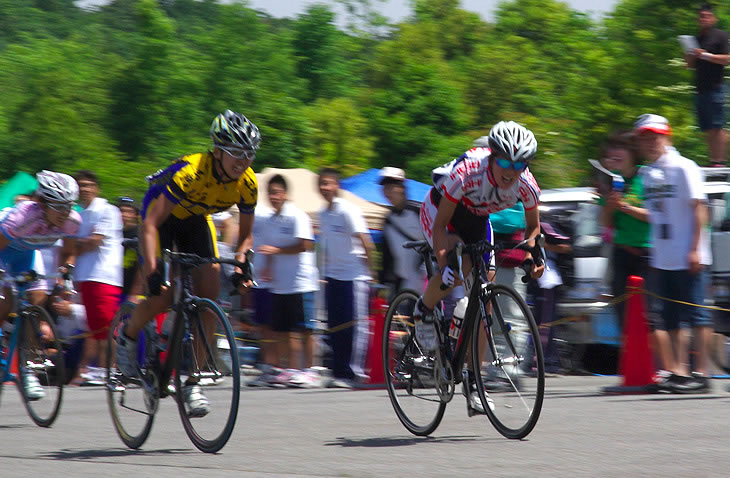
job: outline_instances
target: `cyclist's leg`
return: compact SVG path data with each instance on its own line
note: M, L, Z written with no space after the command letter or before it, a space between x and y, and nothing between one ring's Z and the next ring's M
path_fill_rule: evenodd
M136 340L140 330L157 315L166 311L172 303L173 299L173 294L172 287L162 291L160 295L156 296L147 295L134 309L129 321L124 330L124 335L131 339ZM172 249L177 242L180 235L185 233L182 226L184 222L177 219L171 216L158 229L158 239L156 249L156 257L161 259L161 251L165 249ZM143 256L144 243L140 240L140 260ZM147 289L146 279L145 277L143 287Z
M183 237L179 238L178 247L182 252L194 253L202 257L219 257L219 252L217 247L216 230L211 217L208 215L188 218L185 222L188 233ZM220 293L221 269L219 264L205 264L193 270L192 276L194 293L200 297L216 301ZM206 309L206 313L203 319L203 329L208 342L208 347L197 341L201 338L195 334L195 350L198 363L205 363L207 351L215 349L216 318L211 309ZM188 378L188 383L192 384L198 380Z

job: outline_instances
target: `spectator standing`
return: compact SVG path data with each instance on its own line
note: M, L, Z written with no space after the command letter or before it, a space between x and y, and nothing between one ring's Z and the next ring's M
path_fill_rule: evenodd
M330 167L319 172L318 182L320 193L327 203L319 213L321 250L324 257L325 297L329 329L338 328L330 334L330 343L333 354L333 379L330 386L351 388L353 379L363 380L367 378L364 368L367 351L369 330L368 315L368 282L371 278L373 259L373 247L363 215L357 207L339 197L339 173Z
M392 206L384 221L383 230L384 237L379 282L391 286L393 295L404 289L411 289L420 293L425 284L425 268L421 256L412 249L403 249L402 244L407 241L424 240L420 227L419 208L415 205L409 204L406 198L405 173L402 169L391 167L385 167L380 172L379 183L383 188L383 193Z
M724 66L730 62L728 39L728 34L716 28L717 19L710 4L705 3L698 9L698 21L700 30L696 37L699 47L684 56L688 67L695 69L696 103L696 110L700 129L705 133L711 162L713 166L724 166L727 158L727 134L724 128L725 122L724 103L725 99L724 76Z
M642 160L632 133L626 131L612 134L603 145L601 155L601 164L607 169L622 176L624 182L622 191L609 191L598 200L601 205L601 224L613 231L611 286L613 296L617 298L624 295L628 277L632 275L648 280L650 245L649 211L645 206L644 184L640 176ZM661 370L668 370L672 362L669 338L666 329L653 327L652 338ZM622 301L614 305L619 322L619 330L623 330L626 303Z
M273 381L279 385L310 387L318 386L322 379L312 368L314 349L312 331L315 327L314 306L314 293L317 289L317 273L312 252L314 242L311 221L308 215L288 200L288 185L284 177L277 174L270 179L267 190L273 213L268 218L266 227L268 231L266 239L257 249L258 253L267 257L267 268L270 272L272 299L272 325L280 368L286 368Z
M249 382L247 386L268 386L273 383L273 377L277 376L280 371L274 367L278 362L276 355L276 350L274 336L271 326L271 314L272 302L269 273L266 269L267 256L260 254L255 254L253 260L254 269L256 277L256 284L253 288L253 308L254 312L252 321L255 325L255 332L259 340L259 354L257 367L262 373L255 379ZM255 210L255 218L252 231L254 246L261 244L266 244L268 231L268 218L273 214L273 210L263 205L258 205Z
M612 257L613 272L612 277L612 291L614 298L624 295L627 276L634 275L646 279L649 259L649 222L648 211L644 206L644 194L643 183L639 176L641 165L641 159L630 132L619 132L610 136L603 146L601 154L601 164L607 169L623 177L623 190L612 190L601 196L599 203L601 207L601 224L614 230L613 239L614 245ZM615 308L622 328L625 304L620 302Z
M706 267L711 264L707 218L706 197L702 190L702 173L696 163L684 157L672 146L670 125L664 117L652 114L644 114L634 123L640 153L647 161L647 167L641 169L640 176L643 181L651 231L650 275L649 288L658 296L682 303L654 299L649 302L656 328L667 330L671 339L672 351L665 366L670 373L660 385L674 392L687 393L708 391L710 387L708 376L708 346L711 335L711 317L706 309L685 304L705 304ZM689 341L688 326L693 328L696 351L695 373L689 374Z
M92 171L83 170L76 173L76 180L79 186L79 202L83 209L81 213L82 222L76 241L76 268L74 272L74 279L81 294L81 300L86 310L88 325L92 335L87 341L87 354L82 361L81 367L88 367L88 375L94 382L103 381L105 372L101 365L106 364L106 344L108 328L119 305L122 293L123 277L122 216L119 209L99 196L99 183L96 175Z
M122 302L128 300L137 303L142 293L142 274L139 259L138 246L123 246L123 271ZM122 219L123 231L123 239L138 239L139 219L139 213L137 205L133 198L124 196L117 199L116 204L120 211Z

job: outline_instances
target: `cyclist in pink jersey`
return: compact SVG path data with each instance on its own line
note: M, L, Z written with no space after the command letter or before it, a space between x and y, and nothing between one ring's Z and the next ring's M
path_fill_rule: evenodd
M73 261L73 237L77 234L81 221L80 215L71 209L78 196L78 186L73 178L65 174L48 171L42 171L37 174L38 188L32 200L19 203L15 207L6 209L0 213L0 267L13 277L33 270L41 274L45 274L39 249L50 247L63 237L64 243L59 258L59 264L65 264ZM32 400L43 398L45 392L34 373L24 373L22 383L27 397ZM33 304L42 305L46 298L45 281L40 279L28 287L28 299ZM12 291L6 286L1 293L5 297L0 300L0 324L5 321L14 304Z
M36 260L36 251L53 246L60 239L65 239L59 259L60 264L68 263L73 256L72 238L77 234L81 221L80 215L71 209L78 196L78 188L74 178L64 174L48 171L41 171L36 176L39 184L33 200L21 202L14 207L6 209L0 213L0 267L13 276L33 270L40 273L44 273L41 259ZM44 281L39 281L28 288L31 303L41 304L46 297ZM6 318L12 305L10 300L0 300L0 323ZM2 292L5 297L10 297L10 291L6 289Z

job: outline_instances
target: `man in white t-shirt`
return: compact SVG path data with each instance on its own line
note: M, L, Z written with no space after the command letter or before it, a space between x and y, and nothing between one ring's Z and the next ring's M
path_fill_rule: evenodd
M266 268L271 279L270 286L272 297L271 323L277 346L278 367L286 368L272 381L276 385L317 386L319 381L312 369L313 351L312 331L315 325L313 306L314 293L317 289L317 272L312 251L314 243L311 221L308 215L288 200L288 185L284 177L277 174L270 179L267 187L268 197L274 212L265 220L266 237L257 247L257 254L266 257Z
M368 345L369 324L367 319L368 315L368 281L372 278L373 245L362 213L356 206L338 197L339 187L339 172L330 168L325 168L320 172L318 180L320 193L327 203L326 207L320 211L319 218L320 226L319 230L326 282L325 297L328 315L328 328L339 328L330 335L330 343L333 354L333 379L331 386L344 387L351 386L353 378L362 381L366 380L365 363Z
M684 157L672 146L670 126L666 118L651 113L639 117L634 128L640 153L646 158L648 164L641 171L651 228L650 239L651 244L649 288L657 295L676 301L701 305L705 303L706 269L711 263L707 217L706 197L702 189L702 173L696 163ZM708 346L712 330L711 316L705 308L652 298L650 305L654 327L670 332L673 363L665 364L671 373L661 384L669 391L682 393L705 392L710 389L708 377ZM689 374L689 326L693 329L697 353L694 373Z
M99 186L97 176L92 171L79 171L75 178L79 186L79 203L84 208L81 212L82 222L76 241L76 267L74 271L74 279L81 294L81 300L86 309L87 321L91 334L82 365L88 367L88 376L104 376L105 372L106 354L108 328L118 307L122 292L123 276L123 224L120 210L106 200L99 197Z

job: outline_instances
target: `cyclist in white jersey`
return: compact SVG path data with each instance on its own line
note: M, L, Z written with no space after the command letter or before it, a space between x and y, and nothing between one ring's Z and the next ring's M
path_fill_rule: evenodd
M425 350L435 350L438 345L432 310L460 281L458 272L448 265L447 254L459 243L473 243L492 236L488 215L512 207L518 200L523 202L526 222L525 238L537 236L540 229L538 208L540 188L527 167L537 151L537 142L532 132L517 123L511 121L497 123L491 130L487 138L488 147L475 147L447 164L433 170L432 174L434 186L424 200L420 213L422 231L434 251L439 267L439 273L430 278L426 291L418 301L415 313L416 338ZM468 257L463 257L463 273L465 277L471 272L471 262ZM542 275L545 266L533 265L531 274L535 279ZM481 402L467 397L472 408L481 409ZM445 291L439 287L443 284L449 286ZM534 240L527 244L534 247ZM493 280L493 271L488 279Z

